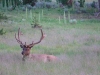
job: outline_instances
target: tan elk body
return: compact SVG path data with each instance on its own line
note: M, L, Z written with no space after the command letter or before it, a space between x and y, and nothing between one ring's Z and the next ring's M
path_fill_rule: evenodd
M58 58L53 55L41 54L32 54L28 57L30 58L34 61L37 61L42 62L40 61L44 62L47 62L56 61L57 59Z
M57 57L53 55L43 54L30 54L30 51L33 46L40 43L43 39L44 37L42 29L40 29L41 31L41 35L42 33L40 40L39 41L34 43L35 42L30 43L32 44L26 45L26 41L24 45L20 39L20 27L18 30L18 36L17 38L15 33L15 38L20 45L20 47L22 48L22 52L23 58L22 59L24 62L27 56L28 58L33 60L34 61L38 61L47 62L56 61L57 59Z

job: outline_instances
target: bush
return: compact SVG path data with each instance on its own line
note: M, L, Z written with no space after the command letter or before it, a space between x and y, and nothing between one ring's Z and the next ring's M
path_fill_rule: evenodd
M84 7L85 0L81 0L77 2L81 3L80 4L80 7Z
M36 0L23 0L23 3L24 5L34 3L38 1Z
M0 35L2 35L6 33L6 31L4 31L3 27L0 31Z
M62 5L67 5L69 9L71 6L72 8L72 1L74 0L57 0L57 2L64 4Z
M7 19L7 17L8 16L4 15L4 13L0 13L0 20L3 19Z
M33 20L31 26L32 24L32 27L36 25L39 25L37 18L34 16Z
M40 26L36 17L34 17L34 18L31 25L33 29L34 28L38 28L41 29L43 27L41 26Z

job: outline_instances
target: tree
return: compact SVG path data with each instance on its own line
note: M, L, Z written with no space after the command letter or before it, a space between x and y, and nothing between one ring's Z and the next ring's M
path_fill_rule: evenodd
M21 0L1 0L2 5L3 7L7 7L11 6L11 5L15 7L19 5L20 1Z

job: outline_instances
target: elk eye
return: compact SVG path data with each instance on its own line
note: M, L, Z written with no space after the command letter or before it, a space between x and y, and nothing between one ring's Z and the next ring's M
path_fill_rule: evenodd
M32 48L30 47L29 47L30 49Z

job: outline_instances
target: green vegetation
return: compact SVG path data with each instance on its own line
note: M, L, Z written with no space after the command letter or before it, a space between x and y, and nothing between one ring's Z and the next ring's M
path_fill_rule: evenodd
M81 3L80 4L80 7L84 7L85 0L81 0L77 2Z
M39 23L36 17L34 15L33 20L31 25L33 26L34 25L39 25Z
M0 35L2 35L6 33L3 28L0 30Z
M7 19L7 16L5 15L3 15L5 14L0 12L0 21L3 19Z

